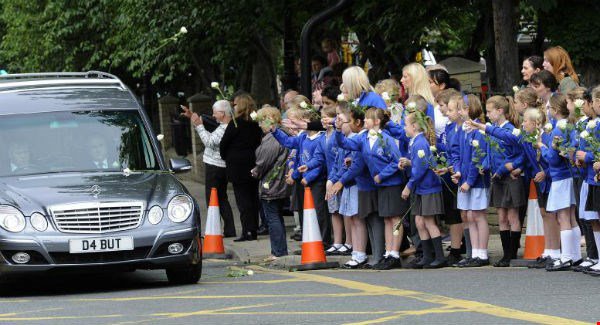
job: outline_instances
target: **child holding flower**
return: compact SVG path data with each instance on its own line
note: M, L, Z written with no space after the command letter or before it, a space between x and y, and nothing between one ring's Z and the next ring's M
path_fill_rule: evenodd
M410 137L409 148L410 161L406 158L400 158L399 168L410 166L410 177L402 193L402 198L407 200L410 194L414 192L414 205L411 212L415 217L415 221L423 249L423 258L415 264L416 268L439 268L447 266L447 261L444 255L440 231L436 223L435 216L444 214L444 202L442 194L442 185L439 178L430 167L433 159L430 146L434 148L436 140L432 122L424 113L417 111L406 116L406 134Z

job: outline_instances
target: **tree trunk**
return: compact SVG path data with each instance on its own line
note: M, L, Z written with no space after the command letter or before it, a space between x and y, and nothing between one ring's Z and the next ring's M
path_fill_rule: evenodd
M518 58L518 48L516 40L516 23L515 16L516 0L493 0L492 5L495 40L495 45L496 79L497 91L502 92L509 92L513 85L517 84L519 71Z
M257 103L258 107L264 104L270 104L275 105L277 102L277 97L275 81L275 75L273 62L271 54L271 42L269 38L256 35L255 42L257 49L255 58L252 69L252 81L250 91Z
M284 57L283 61L284 65L284 73L282 81L283 90L296 89L298 85L298 77L295 71L295 43L298 38L297 33L294 33L292 22L292 13L289 7L289 0L284 0L284 12L283 17L284 21L283 28L283 45Z

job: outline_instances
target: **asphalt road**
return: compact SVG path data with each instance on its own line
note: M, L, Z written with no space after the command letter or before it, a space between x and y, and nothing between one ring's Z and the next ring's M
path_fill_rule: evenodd
M369 324L373 323L462 324L518 324L522 323L575 324L579 321L591 323L600 320L599 301L600 279L570 272L550 273L541 270L484 268L480 269L465 269L369 271L332 270L307 272L287 272L251 266L239 269L234 262L209 260L204 263L203 278L197 285L169 286L163 271L139 271L132 273L40 276L10 279L0 284L0 323L73 324L214 324ZM255 274L247 276L247 270L252 270Z

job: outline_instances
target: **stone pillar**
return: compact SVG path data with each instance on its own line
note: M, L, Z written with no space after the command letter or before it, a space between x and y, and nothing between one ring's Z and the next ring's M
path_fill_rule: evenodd
M188 98L189 106L191 110L199 115L203 114L212 115L212 104L213 100L211 97L201 94L196 94ZM193 173L198 175L199 165L202 161L201 157L197 157L204 151L204 146L198 135L194 128L193 124L190 124L190 128L192 145L192 157Z
M171 115L178 111L179 100L172 96L169 95L162 97L158 100L159 106L159 118L160 132L164 135L164 139L162 142L162 147L165 152L172 147L173 143L172 142Z

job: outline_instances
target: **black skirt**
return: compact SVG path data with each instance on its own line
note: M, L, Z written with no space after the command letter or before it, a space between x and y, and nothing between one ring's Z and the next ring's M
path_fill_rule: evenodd
M378 212L378 207L377 190L369 191L362 191L358 190L358 216L361 218L365 218L372 214Z
M535 183L536 190L538 198L538 206L541 208L546 209L547 204L549 195L549 193L543 193L539 183Z
M429 216L444 215L444 201L443 196L441 192L437 193L421 195L416 194L415 197L414 205L411 211L411 214L417 216Z
M400 217L404 215L409 211L410 207L410 201L402 199L401 195L404 188L404 185L400 186L378 187L377 191L378 201L378 212L381 217Z
M600 214L600 186L590 184L588 190L588 194L585 209L585 211L592 211L599 212Z
M440 216L446 225L450 225L462 223L461 215L459 210L457 208L457 186L453 183L446 183L447 184L443 184L443 190L442 194L444 202L444 214Z
M526 196L525 191L521 177L514 179L509 176L507 176L500 179L494 179L491 185L489 206L499 208L518 208L526 204Z

